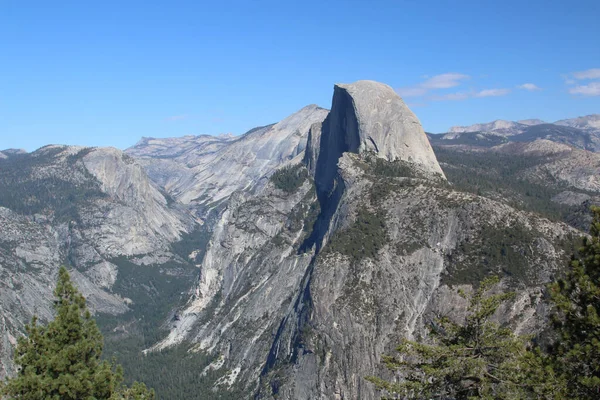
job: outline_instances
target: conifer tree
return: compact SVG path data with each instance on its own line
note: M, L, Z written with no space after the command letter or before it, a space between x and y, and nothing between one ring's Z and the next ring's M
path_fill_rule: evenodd
M551 356L554 360L556 370L562 372L562 377L565 381L571 398L584 399L600 399L600 234L600 207L592 207L593 218L589 238L585 237L578 256L573 258L570 269L565 278L558 281L550 286L551 296L557 311L554 316L553 321L559 339L551 349Z
M103 344L103 338L95 322L86 306L85 300L72 283L65 267L60 267L55 294L54 308L56 313L55 319L45 326L39 325L35 316L26 327L26 336L19 338L15 351L15 362L18 367L17 375L0 388L0 393L11 399L33 400L52 399L70 400L133 399L154 399L154 392L149 390L142 384L135 384L130 390L122 385L123 377L122 367L101 359Z
M396 382L387 381L377 377L366 377L379 389L396 398L423 399L515 399L538 398L560 399L564 393L549 384L552 380L544 376L546 372L543 358L527 351L528 338L518 337L509 329L492 322L491 318L501 304L515 295L511 293L487 294L490 289L499 282L499 278L493 277L484 280L470 298L468 313L464 323L460 324L445 318L439 319L431 329L432 344L406 340L397 348L399 356L384 356L383 361L388 369L400 372L400 380Z

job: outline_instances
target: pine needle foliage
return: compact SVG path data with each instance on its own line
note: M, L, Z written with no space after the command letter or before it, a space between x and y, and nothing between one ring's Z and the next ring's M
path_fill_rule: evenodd
M600 211L600 207L592 207L593 219L590 230L590 237L583 238L583 244L579 251L579 255L571 261L570 269L565 278L558 281L550 286L551 296L556 308L556 312L553 317L553 324L558 336L558 340L550 350L551 356L554 360L556 369L562 373L562 377L566 382L571 398L584 399L600 399L600 393Z
M45 326L39 324L36 316L26 327L26 336L19 338L15 351L15 362L18 367L17 375L7 381L0 389L0 394L12 399L29 400L80 400L123 399L150 400L154 399L154 392L140 383L136 383L130 388L123 386L123 372L121 367L102 359L103 338L86 304L85 299L73 284L65 267L60 267L54 300L55 318Z
M396 382L392 382L373 376L366 378L391 399L495 399L562 398L552 394L553 388L548 388L541 376L544 370L543 360L527 350L529 338L516 336L511 330L492 321L492 317L501 304L514 297L513 293L488 294L499 281L497 277L485 278L471 296L467 316L463 323L456 323L447 318L438 319L431 328L431 337L433 344L404 340L397 349L398 356L383 356L383 362L388 369L398 372L401 379ZM461 296L468 298L464 292L460 292Z

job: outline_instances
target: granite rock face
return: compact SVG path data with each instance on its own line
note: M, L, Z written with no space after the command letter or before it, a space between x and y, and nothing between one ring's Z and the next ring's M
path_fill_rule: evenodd
M335 84L331 111L323 126L320 147L322 152L318 155L326 160L337 160L342 152L360 153L371 152L377 156L391 162L399 160L413 163L426 172L443 176L432 149L419 121L395 91L387 85L372 81L358 81L351 84Z
M2 368L0 375L12 372L12 347L35 312L43 323L52 317L52 294L58 269L62 264L69 267L72 278L85 296L92 311L117 315L128 311L132 301L125 296L112 290L120 274L115 259L123 256L134 262L139 258L150 264L160 264L175 257L170 251L170 243L179 240L182 234L193 229L195 222L184 209L170 204L149 179L140 165L120 150L109 148L89 148L70 146L47 146L32 153L4 160L0 168L1 201L15 210L0 206L0 328L0 357Z
M307 143L304 155L303 163L305 164L312 176L314 176L316 171L316 167L319 155L320 149L320 144L322 129L322 123L320 122L312 125L310 129L308 134Z
M533 182L549 186L558 183L565 186L589 192L600 194L600 154L545 140L537 140L529 143L511 143L491 148L490 151L528 157L545 157L545 162L527 169L521 173L522 177Z
M485 274L512 268L513 278L504 277L504 287L519 288L518 300L498 317L526 333L540 328L545 311L540 289L567 259L570 240L578 233L574 229L513 208L496 201L454 190L449 186L418 122L396 94L387 86L368 81L336 86L331 110L324 122L311 124L303 160L310 176L292 193L280 190L272 182L233 195L219 217L200 268L200 277L184 308L180 309L167 337L150 351L192 341L194 351L206 352L216 359L210 368L228 370L227 378L216 384L217 389L240 388L251 398L316 399L377 398L364 376L385 373L380 364L382 353L391 351L401 338L426 334L429 321L450 309L460 318L466 307L456 288L468 289ZM486 260L491 232L497 231L500 243L519 231L520 238L509 242L511 254L522 254L518 267L503 259Z
M161 145L164 149L158 153L154 150L156 143L165 140L158 139L146 140L127 150L127 153L141 160L149 174L166 192L182 203L196 206L200 216L204 216L202 208L210 208L210 204L224 201L237 190L246 190L257 185L263 185L270 174L284 163L300 155L305 149L309 129L315 123L322 122L328 111L313 104L302 109L276 124L253 129L240 137L228 137L216 139L202 138L202 143L196 147L188 146L177 152L170 150L168 145ZM148 151L148 144L155 146ZM156 158L159 153L161 158Z
M381 366L381 355L392 351L403 337L415 337L426 334L428 325L434 318L451 310L460 317L465 310L464 300L457 293L457 287L468 287L478 280L486 261L486 247L492 243L490 232L498 232L502 242L513 232L523 232L522 237L510 243L511 250L522 254L522 264L509 266L509 261L495 260L489 272L500 273L505 267L514 271L513 278L504 278L504 287L528 287L518 291L518 300L498 317L522 332L533 332L541 326L546 311L541 299L542 286L569 258L569 242L577 235L577 231L563 224L558 224L481 197L455 191L435 181L406 177L388 177L369 172L369 161L348 153L339 160L339 172L344 182L344 189L321 252L315 257L300 298L280 329L267 362L269 368L264 379L270 383L261 393L262 398L313 399L379 398L363 377L374 374L385 376L386 372ZM361 234L366 221L379 228Z

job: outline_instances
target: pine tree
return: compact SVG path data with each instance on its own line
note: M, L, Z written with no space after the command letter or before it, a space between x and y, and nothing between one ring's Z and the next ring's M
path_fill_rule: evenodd
M551 355L554 359L556 369L562 372L563 378L566 382L571 398L584 399L600 399L600 241L600 207L592 207L593 219L589 238L584 238L578 257L574 257L566 277L550 286L552 299L557 309L553 319L554 325L559 337L558 341L551 349Z
M55 294L54 308L56 313L55 319L45 326L39 325L35 316L26 328L26 336L19 339L15 351L15 362L18 367L17 376L8 380L0 392L12 399L32 400L51 399L71 400L132 399L154 399L154 392L147 390L143 384L136 384L130 390L122 385L123 377L122 367L101 359L103 344L103 338L95 322L86 306L85 300L72 283L66 268L60 267Z
M528 339L516 336L510 329L492 322L491 318L501 304L515 295L511 293L486 294L500 280L496 277L485 279L471 297L467 317L462 325L445 318L439 319L431 329L432 344L404 340L398 348L399 356L384 356L383 361L388 369L400 372L400 382L390 382L377 377L366 377L379 389L397 398L430 399L496 399L561 398L562 392L558 391L550 384L551 380L545 376L548 371L552 376L552 370L545 371L544 359L527 351Z

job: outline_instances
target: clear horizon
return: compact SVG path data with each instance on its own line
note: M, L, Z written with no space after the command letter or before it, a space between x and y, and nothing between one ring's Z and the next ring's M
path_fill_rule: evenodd
M571 4L559 1L505 2L500 5L474 1L452 2L358 1L304 2L300 5L270 1L248 2L232 1L209 4L187 1L158 4L107 1L100 4L57 3L4 1L0 5L0 49L6 60L0 67L0 149L21 148L31 151L48 144L130 147L141 138L230 133L239 135L253 128L278 121L311 103L329 109L334 84L370 78L390 85L403 97L428 132L441 133L453 126L504 120L541 119L548 122L600 113L600 28L596 22L600 7L597 1L581 1Z

